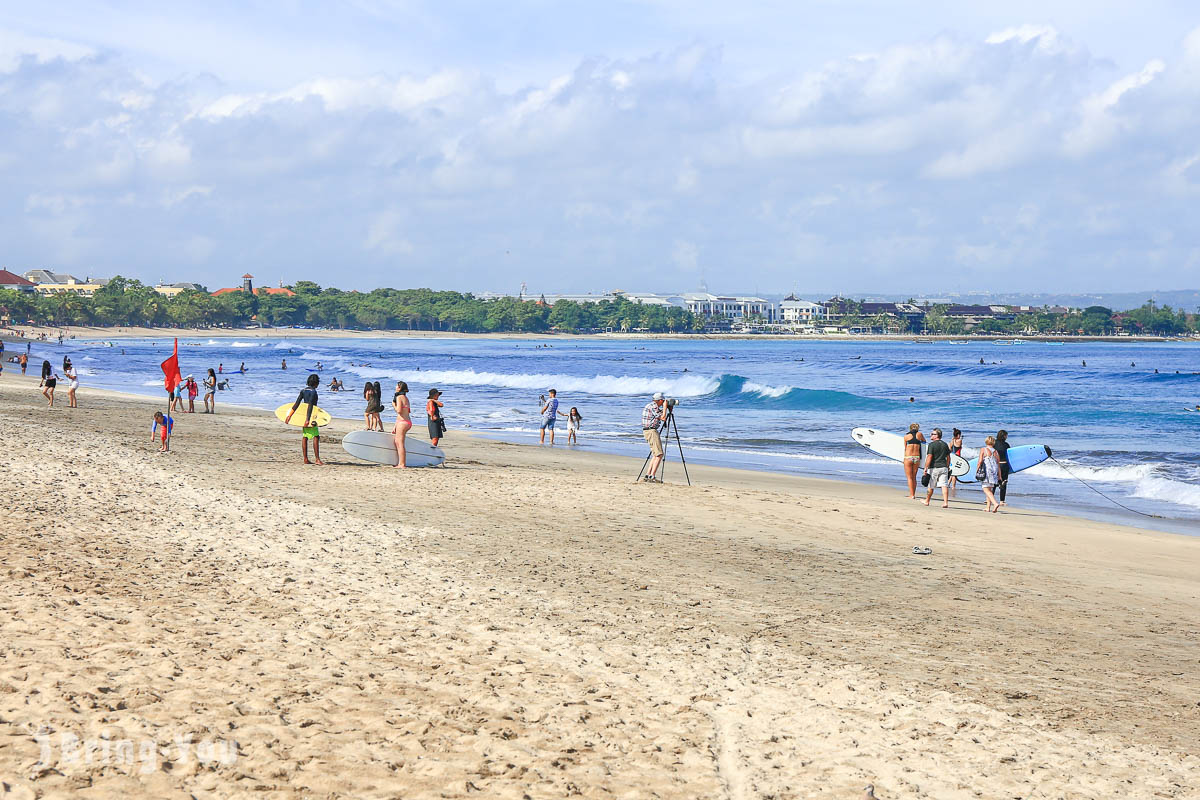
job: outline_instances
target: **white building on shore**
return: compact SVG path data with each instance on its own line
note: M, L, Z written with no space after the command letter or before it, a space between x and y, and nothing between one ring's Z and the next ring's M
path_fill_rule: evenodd
M682 298L687 310L695 315L710 318L723 317L733 322L742 322L756 318L765 323L773 323L777 321L777 309L774 303L762 298L741 296L718 296L705 292L683 293Z
M779 321L784 324L793 325L814 325L819 322L824 321L827 317L825 308L822 304L799 299L792 295L790 295L779 303Z

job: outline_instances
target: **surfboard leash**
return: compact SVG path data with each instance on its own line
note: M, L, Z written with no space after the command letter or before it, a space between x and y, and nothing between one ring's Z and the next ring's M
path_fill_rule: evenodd
M1049 458L1072 477L1096 493L1110 502L1132 513L1140 515L1145 517L1157 519L1166 519L1161 515L1147 513L1127 506L1097 489L1083 479L1073 473L1063 464L1051 455Z

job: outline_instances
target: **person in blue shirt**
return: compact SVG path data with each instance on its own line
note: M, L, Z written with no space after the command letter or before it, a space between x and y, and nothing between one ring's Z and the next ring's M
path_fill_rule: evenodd
M319 456L319 428L312 416L317 404L318 396L317 389L321 379L315 374L309 374L305 388L301 390L291 410L284 421L289 423L293 415L302 403L308 405L305 414L305 421L302 427L302 455L304 464L325 465ZM310 461L308 455L308 443L311 438L313 445L314 461Z
M556 419L558 415L569 416L559 410L559 402L557 398L555 389L549 389L549 398L541 410L542 420L540 428L540 434L539 443L544 445L546 431L549 430L550 434L550 444L553 445L555 436L554 429Z

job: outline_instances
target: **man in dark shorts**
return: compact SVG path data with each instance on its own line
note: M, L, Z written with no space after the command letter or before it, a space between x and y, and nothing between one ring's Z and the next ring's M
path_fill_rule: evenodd
M936 486L942 489L943 508L949 507L948 499L950 480L950 447L942 438L942 431L939 427L932 431L927 451L924 469L930 478L924 505L929 506Z

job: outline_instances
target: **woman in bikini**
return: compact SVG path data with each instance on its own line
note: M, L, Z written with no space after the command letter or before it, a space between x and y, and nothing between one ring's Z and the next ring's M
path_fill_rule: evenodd
M398 380L393 398L393 406L398 417L393 431L398 457L397 468L406 468L406 434L412 428L410 402L407 396L408 388L407 383Z
M925 437L919 431L919 423L912 423L909 427L908 433L904 436L904 446L903 465L907 480L910 499L916 499L917 473L920 466L922 445L925 441Z
M953 428L952 437L949 443L952 455L962 457L963 441L961 429ZM950 496L955 496L956 490L957 478L951 474L950 481Z

